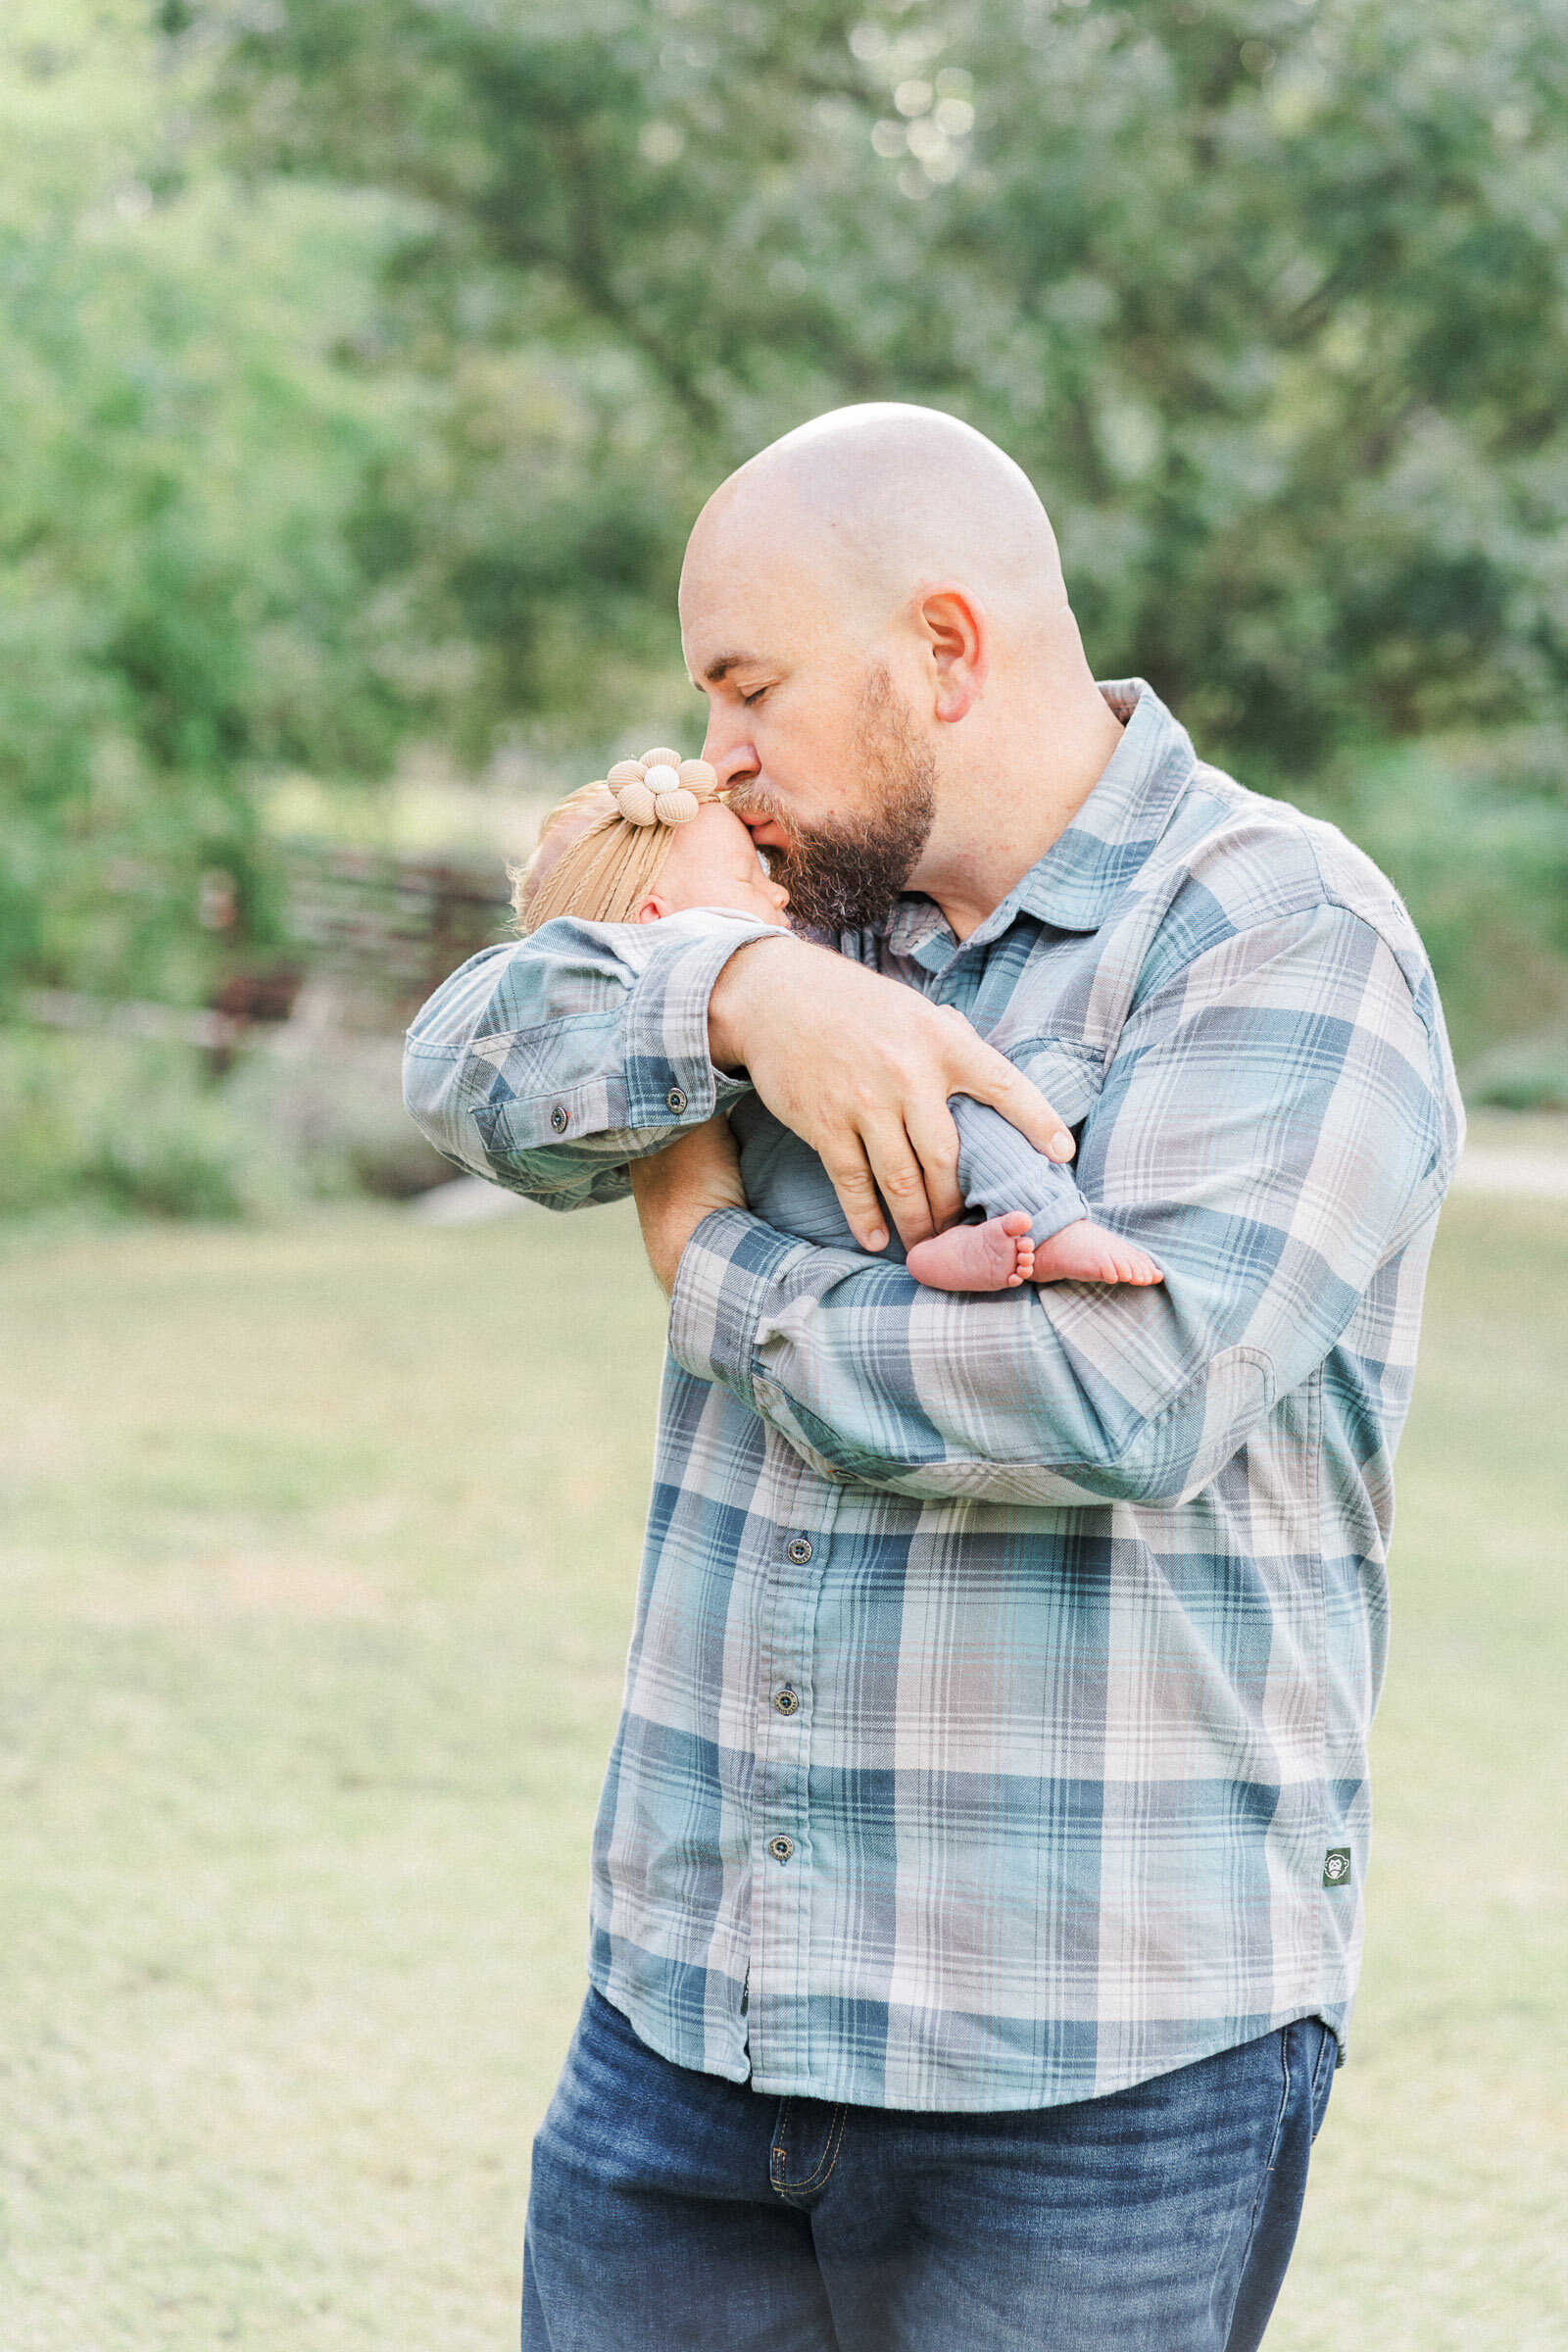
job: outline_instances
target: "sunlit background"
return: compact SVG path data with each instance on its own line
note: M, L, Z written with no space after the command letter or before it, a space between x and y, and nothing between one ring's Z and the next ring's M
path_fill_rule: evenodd
M1442 1241L1403 1480L1366 1988L1272 2344L1291 2352L1532 2352L1568 2343L1568 1861L1561 1823L1568 1567L1568 8L1561 0L6 0L0 19L0 2339L7 2352L457 2351L513 2340L527 2148L581 1994L588 1823L619 1693L660 1360L661 1310L625 1211L488 1217L403 1117L398 1031L441 976L507 928L507 872L553 797L653 740L701 741L672 613L683 536L712 483L778 431L842 401L898 396L965 416L1019 458L1049 503L1096 670L1149 677L1215 760L1345 826L1396 878L1434 955L1474 1122Z

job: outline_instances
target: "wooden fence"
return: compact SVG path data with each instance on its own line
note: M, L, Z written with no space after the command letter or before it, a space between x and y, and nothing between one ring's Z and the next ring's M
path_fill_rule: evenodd
M361 1025L401 1028L446 976L478 950L510 935L513 922L509 883L500 860L394 858L364 851L308 849L302 845L288 852L288 925L304 970L334 975L362 1010Z
M206 1007L108 1001L55 988L25 992L19 1006L24 1018L44 1026L196 1046L223 1062L246 1046L303 1024L313 1033L396 1034L444 978L478 950L512 934L509 881L500 859L409 858L297 842L285 850L288 944L264 956L247 957L241 951Z

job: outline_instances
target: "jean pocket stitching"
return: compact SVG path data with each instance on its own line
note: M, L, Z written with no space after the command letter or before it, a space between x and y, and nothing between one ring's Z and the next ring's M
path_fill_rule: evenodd
M815 2169L802 2180L791 2180L786 2170L784 2179L773 2183L781 2197L809 2197L832 2178L832 2167L839 2162L839 2149L844 2141L844 2124L849 2116L848 2105L837 2105L833 2111L823 2153L815 2161ZM783 2142L783 2119L779 2119L778 2145L787 2169L790 2158ZM785 2100L786 2108L791 2100Z
M847 2121L847 2104L840 2103L836 2108L823 2154L815 2171L804 2180L788 2184L798 2193L808 2193L824 2185L834 2170L842 2142Z

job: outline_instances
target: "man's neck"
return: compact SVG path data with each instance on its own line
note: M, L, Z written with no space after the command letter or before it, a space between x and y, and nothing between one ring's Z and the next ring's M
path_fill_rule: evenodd
M977 929L1069 826L1095 788L1121 739L1122 725L1085 672L1089 693L1076 692L1007 732L1004 740L989 748L983 773L957 774L944 791L938 820L909 885L933 899L960 942ZM1043 760L1042 742L1051 747Z

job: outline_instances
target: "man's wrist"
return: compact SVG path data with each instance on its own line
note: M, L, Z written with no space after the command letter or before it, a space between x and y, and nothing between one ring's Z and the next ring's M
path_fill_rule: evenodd
M717 1208L746 1206L734 1145L726 1123L719 1117L698 1127L654 1155L631 1162L630 1180L649 1262L663 1291L671 1295L685 1249L704 1218Z
M628 1172L640 1225L645 1252L655 1276L667 1297L671 1294L689 1231L681 1231L684 1203L681 1192L668 1186L653 1160L633 1161Z
M673 1295L681 1261L694 1233L710 1211L705 1206L695 1211L683 1204L672 1209L663 1208L644 1225L645 1249L657 1280L667 1298Z

